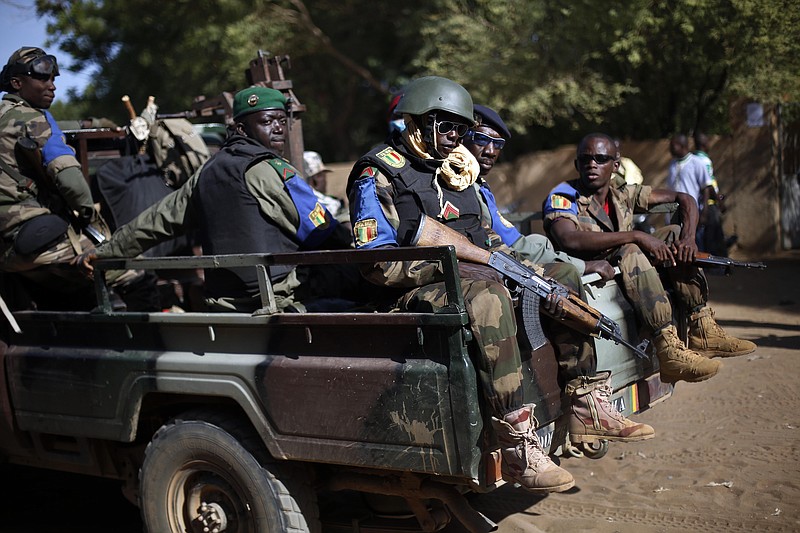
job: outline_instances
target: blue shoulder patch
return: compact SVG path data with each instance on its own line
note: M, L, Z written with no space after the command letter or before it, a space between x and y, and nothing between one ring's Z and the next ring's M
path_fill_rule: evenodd
M552 190L545 201L543 207L543 212L545 216L552 213L570 213L576 216L578 212L577 207L576 200L579 194L576 189L564 181Z
M296 236L305 248L316 248L328 237L338 224L336 220L325 207L320 204L312 188L300 174L296 173L291 165L286 164L281 166L286 173L282 176L285 185L299 214L300 223Z
M360 177L353 183L351 211L353 219L353 230L356 247L369 249L384 246L397 246L397 231L386 218L378 198L373 167L369 167L360 173Z
M504 244L510 246L522 236L513 224L504 218L497 207L496 199L486 183L485 182L480 185L480 193L489 210L491 217L492 230L496 232L501 238Z
M44 166L46 166L58 157L66 155L75 156L75 152L70 146L66 144L64 135L53 116L46 110L43 112L51 128L51 135L42 148L42 157Z

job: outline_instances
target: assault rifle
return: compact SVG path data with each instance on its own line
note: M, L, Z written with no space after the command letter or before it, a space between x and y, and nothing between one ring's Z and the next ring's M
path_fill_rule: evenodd
M17 152L24 157L31 171L36 174L37 182L46 194L48 199L46 202L48 209L66 217L72 224L86 234L94 244L102 244L106 239L105 235L89 223L78 219L71 210L61 201L55 185L45 171L42 160L42 153L35 141L27 137L21 137L16 141Z
M625 346L631 350L639 357L649 358L642 350L632 345L623 338L618 324L581 300L579 296L554 280L542 277L504 252L491 252L474 245L463 235L430 217L423 215L420 220L418 229L412 241L413 246L436 246L453 245L459 260L486 265L498 271L505 279L513 282L515 291L521 296L524 329L534 350L547 343L539 319L539 308L540 300L554 294L561 298L566 316L561 319L566 325L581 333L606 339Z
M739 261L726 257L712 255L708 253L698 251L692 264L699 267L719 267L723 268L726 275L730 275L733 267L760 269L766 269L766 264L762 262L753 262ZM673 265L666 263L664 266L668 267Z

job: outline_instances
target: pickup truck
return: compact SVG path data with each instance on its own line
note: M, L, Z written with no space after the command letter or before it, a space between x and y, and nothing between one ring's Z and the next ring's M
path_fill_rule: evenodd
M471 532L493 531L497 526L470 506L464 494L488 492L502 485L499 451L492 438L468 348L471 337L458 278L454 248L446 247L110 260L97 262L98 272L113 268L178 269L248 267L258 269L263 309L253 314L155 313L115 311L100 274L94 276L100 306L92 311L15 311L0 346L0 457L7 462L122 480L123 494L139 506L146 529L152 533L207 532L321 532L318 495L345 491L403 500L420 531L438 531L455 519ZM443 266L450 305L436 313L380 312L368 307L336 312L276 313L267 272L272 265L401 260L439 260ZM607 451L607 442L595 448L571 446L561 419L566 401L555 384L556 363L548 344L525 361L525 401L535 403L539 437L552 454L599 457ZM628 416L670 396L673 387L659 382L655 357L639 358L623 346L597 339L598 368L613 370L614 403ZM617 322L630 342L639 342L631 310L613 281L602 285L587 279L589 303Z

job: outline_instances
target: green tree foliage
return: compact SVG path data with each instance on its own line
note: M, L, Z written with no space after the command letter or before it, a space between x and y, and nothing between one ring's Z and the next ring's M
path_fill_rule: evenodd
M98 73L82 97L97 115L105 114L122 123L126 118L118 97L128 93L139 108L152 93L164 112L187 109L194 97L243 88L243 72L258 50L291 55L292 68L286 72L308 112L303 116L306 145L330 160L352 159L386 134L386 110L392 95L415 76L434 74L450 77L467 86L476 101L497 108L517 134L507 150L512 152L572 142L590 129L601 129L622 137L661 137L678 130L724 131L730 98L745 96L768 102L799 100L800 4L791 0L455 0L407 0L403 2L376 2L372 0L173 0L159 3L141 0L37 0L38 14L50 16L52 40L76 58L74 67Z

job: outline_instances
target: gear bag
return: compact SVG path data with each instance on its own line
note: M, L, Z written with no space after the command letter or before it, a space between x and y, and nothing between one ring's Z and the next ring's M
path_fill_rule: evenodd
M158 119L151 127L148 143L149 152L158 168L164 173L166 183L173 188L179 187L209 159L210 155L208 147L200 134L194 130L192 123L182 118L168 118L166 119Z

